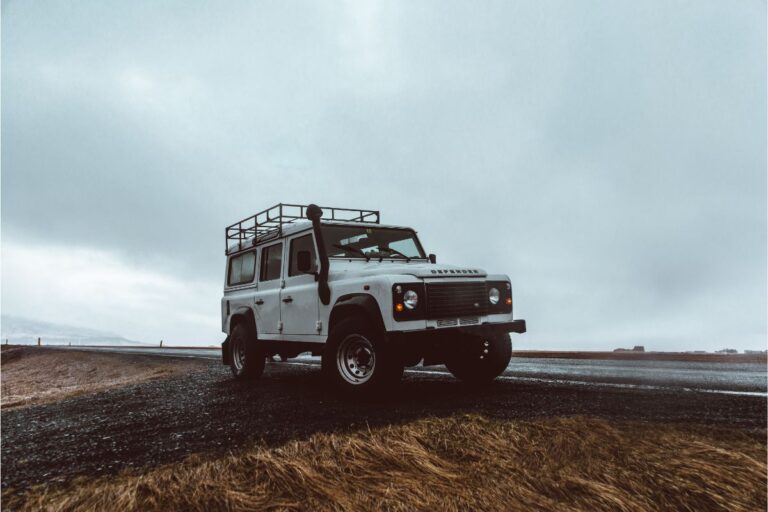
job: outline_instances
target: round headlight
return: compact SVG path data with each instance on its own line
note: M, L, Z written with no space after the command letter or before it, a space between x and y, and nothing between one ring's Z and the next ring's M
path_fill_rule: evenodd
M416 308L418 304L418 296L416 292L412 290L405 291L403 298L403 303L406 308L411 310Z
M489 299L490 303L494 305L498 304L498 303L500 299L500 293L498 289L496 288L491 288L489 291Z

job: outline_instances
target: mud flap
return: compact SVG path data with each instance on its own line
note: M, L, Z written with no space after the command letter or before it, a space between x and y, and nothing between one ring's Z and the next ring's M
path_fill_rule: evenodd
M231 362L231 354L229 348L229 337L228 335L224 342L221 343L222 349L222 361L223 365L229 365Z

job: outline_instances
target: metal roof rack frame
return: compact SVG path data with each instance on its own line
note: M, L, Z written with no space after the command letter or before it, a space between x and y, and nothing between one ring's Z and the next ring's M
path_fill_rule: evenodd
M272 207L257 213L227 227L225 231L225 254L230 254L259 243L278 238L282 235L283 227L296 221L307 219L306 212L309 205L301 205L280 203ZM320 207L323 212L321 220L356 222L380 224L380 212L376 210L324 207ZM230 247L235 243L236 247Z

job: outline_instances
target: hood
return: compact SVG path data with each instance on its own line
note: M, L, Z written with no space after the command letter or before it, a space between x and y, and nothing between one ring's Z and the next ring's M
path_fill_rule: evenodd
M408 263L391 260L385 260L381 262L374 260L367 262L363 259L350 261L338 259L331 259L330 268L330 276L343 278L343 275L350 272L362 276L385 275L389 274L396 275L409 275L419 278L460 277L486 277L487 273L483 270L476 267L466 266L461 267L457 266L440 264L433 264L425 262L416 262Z

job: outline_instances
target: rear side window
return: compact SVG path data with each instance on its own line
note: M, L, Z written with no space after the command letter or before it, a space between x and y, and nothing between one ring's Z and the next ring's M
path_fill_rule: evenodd
M256 254L254 250L231 258L229 264L228 281L228 285L232 286L237 285L250 283L254 280L255 270Z
M312 264L310 269L310 273L316 271L315 252L312 235L306 235L292 240L290 246L289 276L301 275L297 268L297 254L301 251L309 251Z
M268 281L280 278L281 272L282 244L276 244L262 249L262 255L259 281Z

